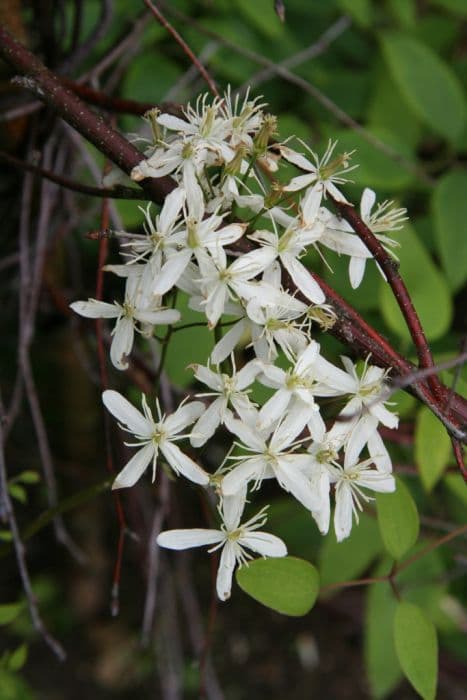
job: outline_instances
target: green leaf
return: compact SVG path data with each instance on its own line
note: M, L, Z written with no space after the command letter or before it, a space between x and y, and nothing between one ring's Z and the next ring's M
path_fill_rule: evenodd
M415 503L408 489L402 481L396 478L396 492L387 494L377 493L376 498L378 522L382 538L387 551L396 559L400 559L415 543L418 537L419 529L419 517Z
M294 557L276 558L258 559L237 570L236 579L240 587L249 595L262 604L280 613L292 616L302 616L309 612L315 603L319 588L319 576L315 567L308 562Z
M370 26L373 16L373 9L370 0L338 0L338 4L343 12L350 15L357 23L364 27Z
M250 0L236 0L235 3L239 11L244 17L246 21L251 23L260 33L266 36L270 39L276 39L284 33L284 28L278 17L274 11L273 4L270 0L255 0L255 3Z
M402 674L395 648L393 634L394 615L397 603L395 599L389 583L384 582L370 585L367 594L364 624L364 652L365 666L372 697L378 700L385 697L395 688L402 678ZM372 573L376 576L387 574L391 564L385 561Z
M467 279L467 267L464 256L460 254L464 246L467 235L467 171L453 171L440 179L433 193L432 202L437 246L450 288L455 291L461 287Z
M37 471L27 470L20 473L18 477L17 476L18 480L26 484L34 484L39 482L40 477Z
M23 504L27 502L27 493L25 489L20 484L14 483L10 483L8 486L8 490L11 496L18 501Z
M11 542L13 538L12 533L8 530L0 530L0 541L7 542Z
M10 623L18 617L21 612L23 608L23 602L7 604L0 605L0 625L5 625Z
M412 148L416 146L420 138L421 128L419 120L407 104L397 85L388 73L386 66L380 60L372 87L373 92L368 111L368 120L371 128L381 128L393 134L398 139Z
M421 121L442 137L455 142L461 135L466 121L466 104L462 88L456 76L442 59L424 44L406 34L395 32L387 32L381 39L383 55L393 78L398 85L406 100Z
M448 463L451 453L451 441L445 428L434 414L427 407L422 407L417 415L415 437L415 455L418 468L420 472L422 482L425 489L429 492L434 486L442 475L444 470Z
M397 607L394 622L394 637L396 650L398 658L405 675L420 696L425 700L434 700L436 695L438 656L438 649L436 629L433 624L419 607L403 600Z
M346 581L357 577L364 572L375 558L382 551L383 546L377 525L374 519L362 512L358 526L353 528L352 536L340 543L337 542L334 531L328 533L325 539L321 550L319 572L320 570L321 587L333 583Z
M435 5L447 10L465 17L467 17L467 5L465 0L430 0L431 4Z
M24 665L26 661L28 652L28 648L26 644L22 644L11 654L8 660L8 668L12 671L17 671L21 669Z
M409 225L405 225L403 230L398 232L398 239L401 243L401 247L396 251L400 261L400 274L407 287L428 339L433 341L443 336L449 328L452 316L452 305L451 296L446 281L431 259L424 247L420 242L414 229ZM380 297L382 314L389 328L399 335L403 340L410 341L411 337L401 312L388 283L381 279L380 284Z
M333 132L332 136L338 140L336 154L356 150L352 157L351 164L358 164L358 168L351 172L349 177L355 184L363 187L371 183L373 188L393 191L405 188L413 182L413 175L404 169L395 161L354 131L347 130L343 131ZM414 160L411 148L396 135L387 129L379 127L371 127L371 133L383 143L390 147L397 153Z

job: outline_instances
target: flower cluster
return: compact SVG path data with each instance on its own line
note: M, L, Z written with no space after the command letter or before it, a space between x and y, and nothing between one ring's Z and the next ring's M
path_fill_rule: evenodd
M172 414L164 416L156 399L156 418L143 395L141 413L115 390L103 393L104 404L138 449L115 480L114 488L133 486L151 463L153 481L158 460L163 459L175 474L214 491L222 524L220 529L172 530L159 534L158 545L174 549L205 545L222 550L217 585L219 598L228 599L235 565L245 563L253 551L263 556L284 556L287 552L284 542L260 529L266 521L265 509L241 525L245 504L265 479L276 479L277 485L307 509L323 534L328 533L334 499L334 527L338 541L347 537L371 491L388 492L395 490L391 461L378 431L379 424L395 429L399 420L384 404L386 372L366 361L360 370L345 356L340 368L323 357L319 343L311 337L312 323L328 330L337 318L319 284L301 259L313 247L323 256L323 248L348 256L351 286L359 285L371 254L353 230L324 205L329 198L346 201L340 189L351 169L349 153L335 156L336 144L330 143L322 159L300 141L298 150L274 141L276 121L258 100L234 100L229 91L223 99L201 98L180 118L154 110L147 114L154 138L131 175L135 181L171 175L175 184L157 216L144 208L143 233L117 232L125 264L106 267L127 281L123 302L79 301L70 306L85 317L116 318L110 356L116 369L127 369L136 331L150 338L158 325L177 323L181 313L173 307L177 289L188 294L190 307L204 315L208 328L219 331L223 317L229 315L229 330L217 334L214 348L205 365L191 365L196 382L206 387L191 400L186 399ZM406 210L392 210L386 201L371 214L376 195L365 189L360 210L366 223L387 245L395 244L381 233L399 228ZM213 438L220 428L232 437L224 462L214 475L209 473L190 455ZM342 407L333 420L324 421L321 399L331 399ZM251 346L254 357L238 369L234 352L240 344ZM269 397L260 407L251 400L252 386L260 384L269 389ZM284 184L278 178L284 161L302 172ZM186 440L184 451L175 443Z

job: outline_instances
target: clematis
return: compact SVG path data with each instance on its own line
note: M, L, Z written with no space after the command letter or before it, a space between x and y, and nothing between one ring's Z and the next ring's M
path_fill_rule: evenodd
M329 140L327 148L324 154L321 158L301 140L300 143L311 156L311 160L303 155L284 145L279 146L281 154L286 160L305 172L306 174L295 177L290 182L283 190L291 192L300 190L313 184L313 189L322 197L329 193L336 201L347 202L344 196L336 186L348 182L347 173L359 166L348 166L352 153L342 153L331 161L337 142Z
M376 492L387 493L394 492L396 487L394 477L390 474L369 468L373 461L371 458L358 463L354 462L346 451L343 467L339 465L328 465L331 472L331 483L335 483L335 496L336 504L334 516L334 525L337 542L341 541L349 536L352 526L352 522L354 515L358 524L359 518L358 513L363 510L362 502L367 502L374 500L361 489L369 489Z
M249 454L230 458L240 461L222 480L222 493L227 496L235 494L252 480L258 489L264 478L275 478L281 487L292 495L309 510L319 510L320 506L319 498L304 472L309 461L308 455L296 453L295 449L302 441L294 441L303 426L292 419L286 418L272 430L261 430L245 423L227 416L225 422L227 428L242 441L237 445Z
M224 601L230 598L233 574L236 564L244 565L252 556L246 550L257 553L264 557L282 557L287 555L287 548L283 541L276 536L260 530L267 520L265 507L245 523L240 524L241 517L245 500L245 492L243 491L237 495L223 498L219 512L223 521L220 529L187 529L171 530L160 533L157 539L158 545L173 550L182 550L195 547L214 545L207 551L212 552L222 549L217 576L216 586L217 594L220 600Z
M215 372L208 367L197 364L190 366L194 369L196 378L214 391L196 394L198 398L215 396L214 400L203 413L193 427L190 442L195 447L200 447L214 434L218 426L223 423L231 405L240 417L248 421L249 417L255 413L255 409L244 389L251 385L260 370L258 363L254 360L246 364L241 370L237 372L234 363L234 359L232 356L233 373L229 375L220 371Z
M120 428L136 437L136 443L124 443L141 448L133 456L116 478L111 488L115 489L133 486L140 478L148 466L152 463L152 480L155 481L157 461L160 451L174 472L183 476L196 484L205 485L209 484L209 475L177 446L174 442L191 436L182 432L185 428L199 418L205 407L201 402L182 403L172 415L163 416L157 403L158 420L156 422L143 394L142 399L143 414L139 411L118 392L108 389L102 395L103 403L109 411L119 422Z
M150 335L154 326L176 323L180 318L180 312L174 309L161 308L158 301L154 296L151 300L144 294L145 290L142 284L143 265L138 265L128 269L124 303L115 302L112 304L92 299L74 302L69 306L79 315L89 318L116 318L116 323L112 333L112 341L110 351L111 362L117 369L122 370L129 368L127 358L130 354L133 346L135 329L138 330L138 324L142 324L141 334ZM119 266L108 266L108 269L120 274Z

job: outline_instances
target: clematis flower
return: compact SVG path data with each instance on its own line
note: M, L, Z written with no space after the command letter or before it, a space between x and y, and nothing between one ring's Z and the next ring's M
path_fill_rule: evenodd
M224 601L230 598L233 574L236 564L244 565L253 556L244 550L250 550L265 557L282 557L287 555L287 547L281 539L271 534L260 530L267 520L266 507L245 523L240 524L241 517L245 500L245 492L243 491L237 495L223 498L222 507L218 509L224 523L219 530L211 529L187 529L171 530L160 533L157 539L158 545L173 550L182 550L195 547L214 545L207 551L211 552L222 549L216 583L217 594L220 600Z
M385 493L394 492L396 487L394 477L390 474L385 473L369 468L372 462L371 458L355 464L350 456L346 453L343 466L328 465L331 472L331 483L335 483L335 496L336 504L334 518L334 525L337 541L339 542L348 537L351 531L353 515L358 523L359 518L358 512L363 510L362 501L367 502L374 500L361 489L369 489L376 492Z
M128 274L126 285L125 298L123 304L116 302L112 304L92 299L74 302L69 306L79 315L89 318L116 318L116 323L112 333L113 337L110 350L111 363L118 369L123 370L129 368L127 358L130 354L133 346L135 329L138 330L138 324L142 324L141 332L146 336L150 334L154 326L176 323L180 318L180 312L174 309L161 308L156 297L149 300L141 283L144 265L131 267L127 266ZM119 266L108 266L107 269L118 272Z
M136 443L124 443L141 448L133 456L116 478L112 487L114 489L133 486L139 479L148 466L152 463L152 480L155 481L157 461L160 451L176 475L181 474L194 483L204 485L209 484L209 475L174 443L185 438L189 438L190 434L183 434L182 431L196 420L204 410L204 405L200 402L192 402L183 404L172 414L168 416L162 415L157 403L158 420L156 422L143 394L142 399L143 414L139 411L118 392L108 389L102 395L103 403L109 411L119 422L120 428L136 437Z
M200 364L190 365L195 372L195 377L210 388L212 392L195 394L198 398L215 396L214 400L203 413L193 427L190 442L195 447L201 447L214 434L218 426L223 423L231 405L241 418L248 421L249 416L255 413L254 407L244 390L251 385L260 370L258 363L254 360L246 364L240 371L236 371L233 357L232 356L233 371L232 375L221 372L219 368L216 372Z

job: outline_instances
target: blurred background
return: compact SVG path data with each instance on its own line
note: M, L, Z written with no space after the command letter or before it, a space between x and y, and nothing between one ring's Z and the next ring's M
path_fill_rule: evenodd
M100 187L107 166L103 155L11 79L14 74L3 61L0 65L1 318L0 379L8 484L40 613L50 633L62 643L68 658L61 664L31 626L8 524L0 517L0 700L198 698L244 700L251 698L389 698L403 700L418 697L403 677L392 639L392 620L396 602L388 583L345 588L333 584L389 573L392 563L384 549L374 507L370 503L351 538L338 546L332 533L323 538L302 508L267 487L262 495L271 505L268 529L286 540L290 554L311 560L320 570L322 595L311 613L301 619L287 618L260 606L235 586L231 602L217 605L212 593L217 562L202 551L175 554L156 551L153 541L162 521L177 527L205 526L210 517L196 490L167 480L155 487L145 478L115 501L109 490L109 465L120 470L128 456L115 425L105 423L100 398L103 377L94 323L72 315L68 303L95 295L99 261L119 262L117 246L88 234L106 227L137 232L143 219L136 200L110 201L65 189L23 168L25 161L83 184ZM398 234L401 271L419 313L437 363L465 351L467 178L467 3L463 0L286 0L175 0L158 5L222 88L251 89L251 96L262 95L279 121L280 139L295 134L321 153L331 138L359 164L344 192L357 207L365 186L408 209L410 221ZM146 131L140 115L152 104L184 104L206 90L205 83L177 43L140 2L121 0L2 0L0 22L57 73L92 89L91 103L101 94L145 104L111 102L97 108L133 140ZM396 435L385 434L399 480L405 484L419 512L420 535L410 555L465 523L466 493L444 428L406 392L394 396L402 423ZM440 643L439 698L463 700L467 683L465 534L419 559L399 577L405 599L418 603L437 626ZM398 307L373 264L358 291L349 287L346 261L328 254L330 269L314 254L307 261L400 352L413 360L414 351ZM166 366L166 379L181 394L193 381L185 366L204 360L213 340L208 329L197 327L174 336ZM140 391L151 391L158 348L142 342L127 374L106 366L108 384L138 403ZM317 337L328 357L337 363L345 347L327 334ZM460 370L442 372L443 381L465 395L465 380ZM215 470L224 454L222 439L205 454L207 468ZM118 278L104 277L104 298L110 302L122 294ZM185 322L200 320L181 300ZM108 344L110 328L102 327L103 343Z

